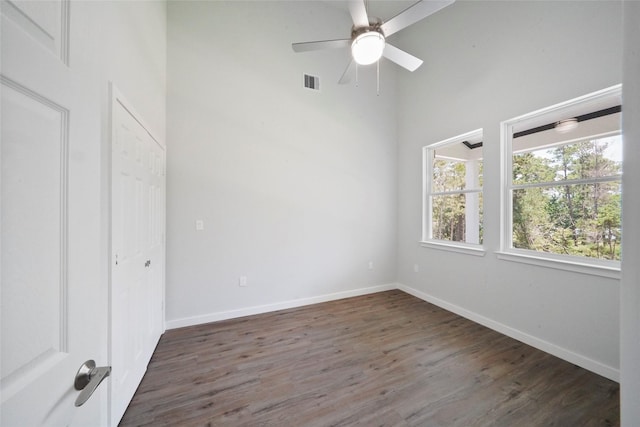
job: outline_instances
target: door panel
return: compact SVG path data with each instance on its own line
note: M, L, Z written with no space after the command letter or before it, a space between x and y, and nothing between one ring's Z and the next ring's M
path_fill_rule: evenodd
M5 208L2 212L2 323L3 327L1 340L2 356L2 384L18 386L21 381L33 375L35 370L66 352L67 316L65 300L67 291L66 274L66 237L62 232L66 223L65 177L66 173L66 110L6 78L2 82L2 201ZM19 329L10 325L22 325Z
M18 25L23 31L34 39L45 49L57 56L64 64L68 64L69 30L69 0L28 1L5 0L2 6L2 12Z
M68 358L67 251L67 202L66 198L67 156L67 110L38 94L3 76L1 91L2 127L1 140L2 178L1 267L2 299L1 368L2 402L9 401L32 383L52 369L60 369ZM3 421L12 411L3 404Z

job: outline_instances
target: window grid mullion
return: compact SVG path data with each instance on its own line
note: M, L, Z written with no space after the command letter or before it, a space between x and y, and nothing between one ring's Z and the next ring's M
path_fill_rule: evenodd
M454 190L438 192L431 192L427 194L430 196L438 196L455 195L470 194L477 193L481 193L483 189L467 189L463 190Z
M593 178L587 179L565 180L560 181L544 182L521 184L511 184L511 189L515 190L531 188L548 187L563 187L569 185L584 185L610 182L621 181L621 175L617 175L615 176L610 176Z

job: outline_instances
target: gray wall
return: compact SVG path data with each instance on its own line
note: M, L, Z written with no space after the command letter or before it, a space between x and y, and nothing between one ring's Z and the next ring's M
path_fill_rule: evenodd
M619 365L619 280L587 275L496 259L500 244L500 122L548 106L617 84L621 82L622 40L621 2L459 2L402 33L402 45L426 61L422 71L401 77L398 84L399 200L398 223L398 281L409 290L487 325L613 378L617 378ZM422 183L421 147L478 128L484 128L484 231L486 256L478 257L421 247ZM414 273L414 263L419 266L419 273Z
M340 37L351 24L347 12L325 4L309 2L217 2L169 2L168 7L168 95L167 318L169 328L282 307L284 302L351 295L395 280L396 187L395 68L382 66L381 94L376 96L375 69L361 70L359 85L340 86L336 84L348 62L349 50L294 54L291 42ZM319 94L302 88L303 72L321 77ZM204 220L204 231L195 231L195 220ZM239 276L247 276L248 287L238 287Z

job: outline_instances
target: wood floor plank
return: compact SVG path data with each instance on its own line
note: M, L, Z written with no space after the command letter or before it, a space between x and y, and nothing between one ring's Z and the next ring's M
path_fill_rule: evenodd
M390 291L315 305L167 331L162 337L143 380L121 422L121 426L427 426L619 426L619 385L614 382L399 291Z

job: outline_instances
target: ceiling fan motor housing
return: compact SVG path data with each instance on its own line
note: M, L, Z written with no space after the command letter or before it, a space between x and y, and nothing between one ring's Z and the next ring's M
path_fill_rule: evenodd
M380 26L384 23L380 20L378 18L375 22L371 22L369 26L357 27L352 27L351 37L353 41L355 38L364 33L375 31L379 33L384 37L384 34Z

